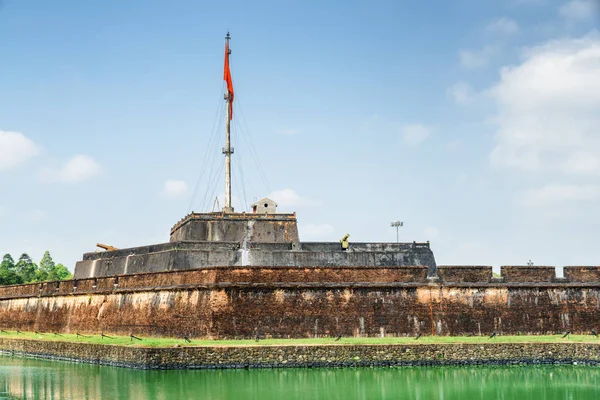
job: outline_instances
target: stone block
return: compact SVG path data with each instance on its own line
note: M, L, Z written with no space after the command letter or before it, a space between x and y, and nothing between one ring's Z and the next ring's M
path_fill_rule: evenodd
M493 275L492 266L469 266L447 265L437 266L437 267L437 272L442 282L452 282L456 283L465 282L490 282Z
M554 266L501 266L501 275L505 282L529 282L534 283L549 282L553 282L556 276L556 270Z
M568 266L564 268L564 276L568 281L573 282L600 282L600 266Z

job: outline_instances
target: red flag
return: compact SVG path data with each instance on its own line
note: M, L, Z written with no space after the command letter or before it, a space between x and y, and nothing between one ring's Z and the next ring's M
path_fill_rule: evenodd
M229 56L230 52L229 47L229 40L226 40L225 49L224 75L225 82L226 80L228 93L230 97L229 108L229 119L232 120L232 105L234 98L234 92L231 75L229 64Z

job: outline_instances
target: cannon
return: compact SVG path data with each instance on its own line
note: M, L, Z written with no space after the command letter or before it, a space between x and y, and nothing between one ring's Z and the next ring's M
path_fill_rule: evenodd
M346 234L340 241L342 249L345 250L347 250L349 246L349 242L348 237L349 239L350 234Z
M119 249L113 246L100 243L97 243L96 246L107 251L112 251L117 250Z

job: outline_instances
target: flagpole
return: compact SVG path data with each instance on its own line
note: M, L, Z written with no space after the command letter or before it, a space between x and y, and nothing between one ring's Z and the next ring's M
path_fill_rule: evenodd
M226 139L225 146L222 152L225 154L225 204L223 208L223 213L233 213L233 208L231 205L231 155L234 152L231 146L230 135L232 99L232 95L228 85L228 90L224 97L226 101ZM230 35L228 31L226 38L225 71L226 77L231 81L229 69L229 55L231 52L229 48Z

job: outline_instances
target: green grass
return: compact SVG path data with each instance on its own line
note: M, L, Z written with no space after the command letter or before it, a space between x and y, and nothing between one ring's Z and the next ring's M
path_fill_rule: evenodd
M131 340L129 336L112 336L103 338L98 335L77 336L76 334L61 334L24 332L20 333L13 331L1 331L0 338L40 340L45 341L55 341L128 346L143 347L172 347L176 345L185 346L254 346L277 345L281 346L310 345L343 345L354 344L358 345L409 344L488 343L600 343L600 339L594 337L590 335L569 335L566 339L559 335L519 336L497 336L491 339L486 336L475 336L471 337L463 336L424 336L417 340L411 337L358 338L354 337L345 337L338 341L332 338L279 339L243 340L213 340L201 339L193 340L189 343L182 339L168 338L141 337L142 340Z

